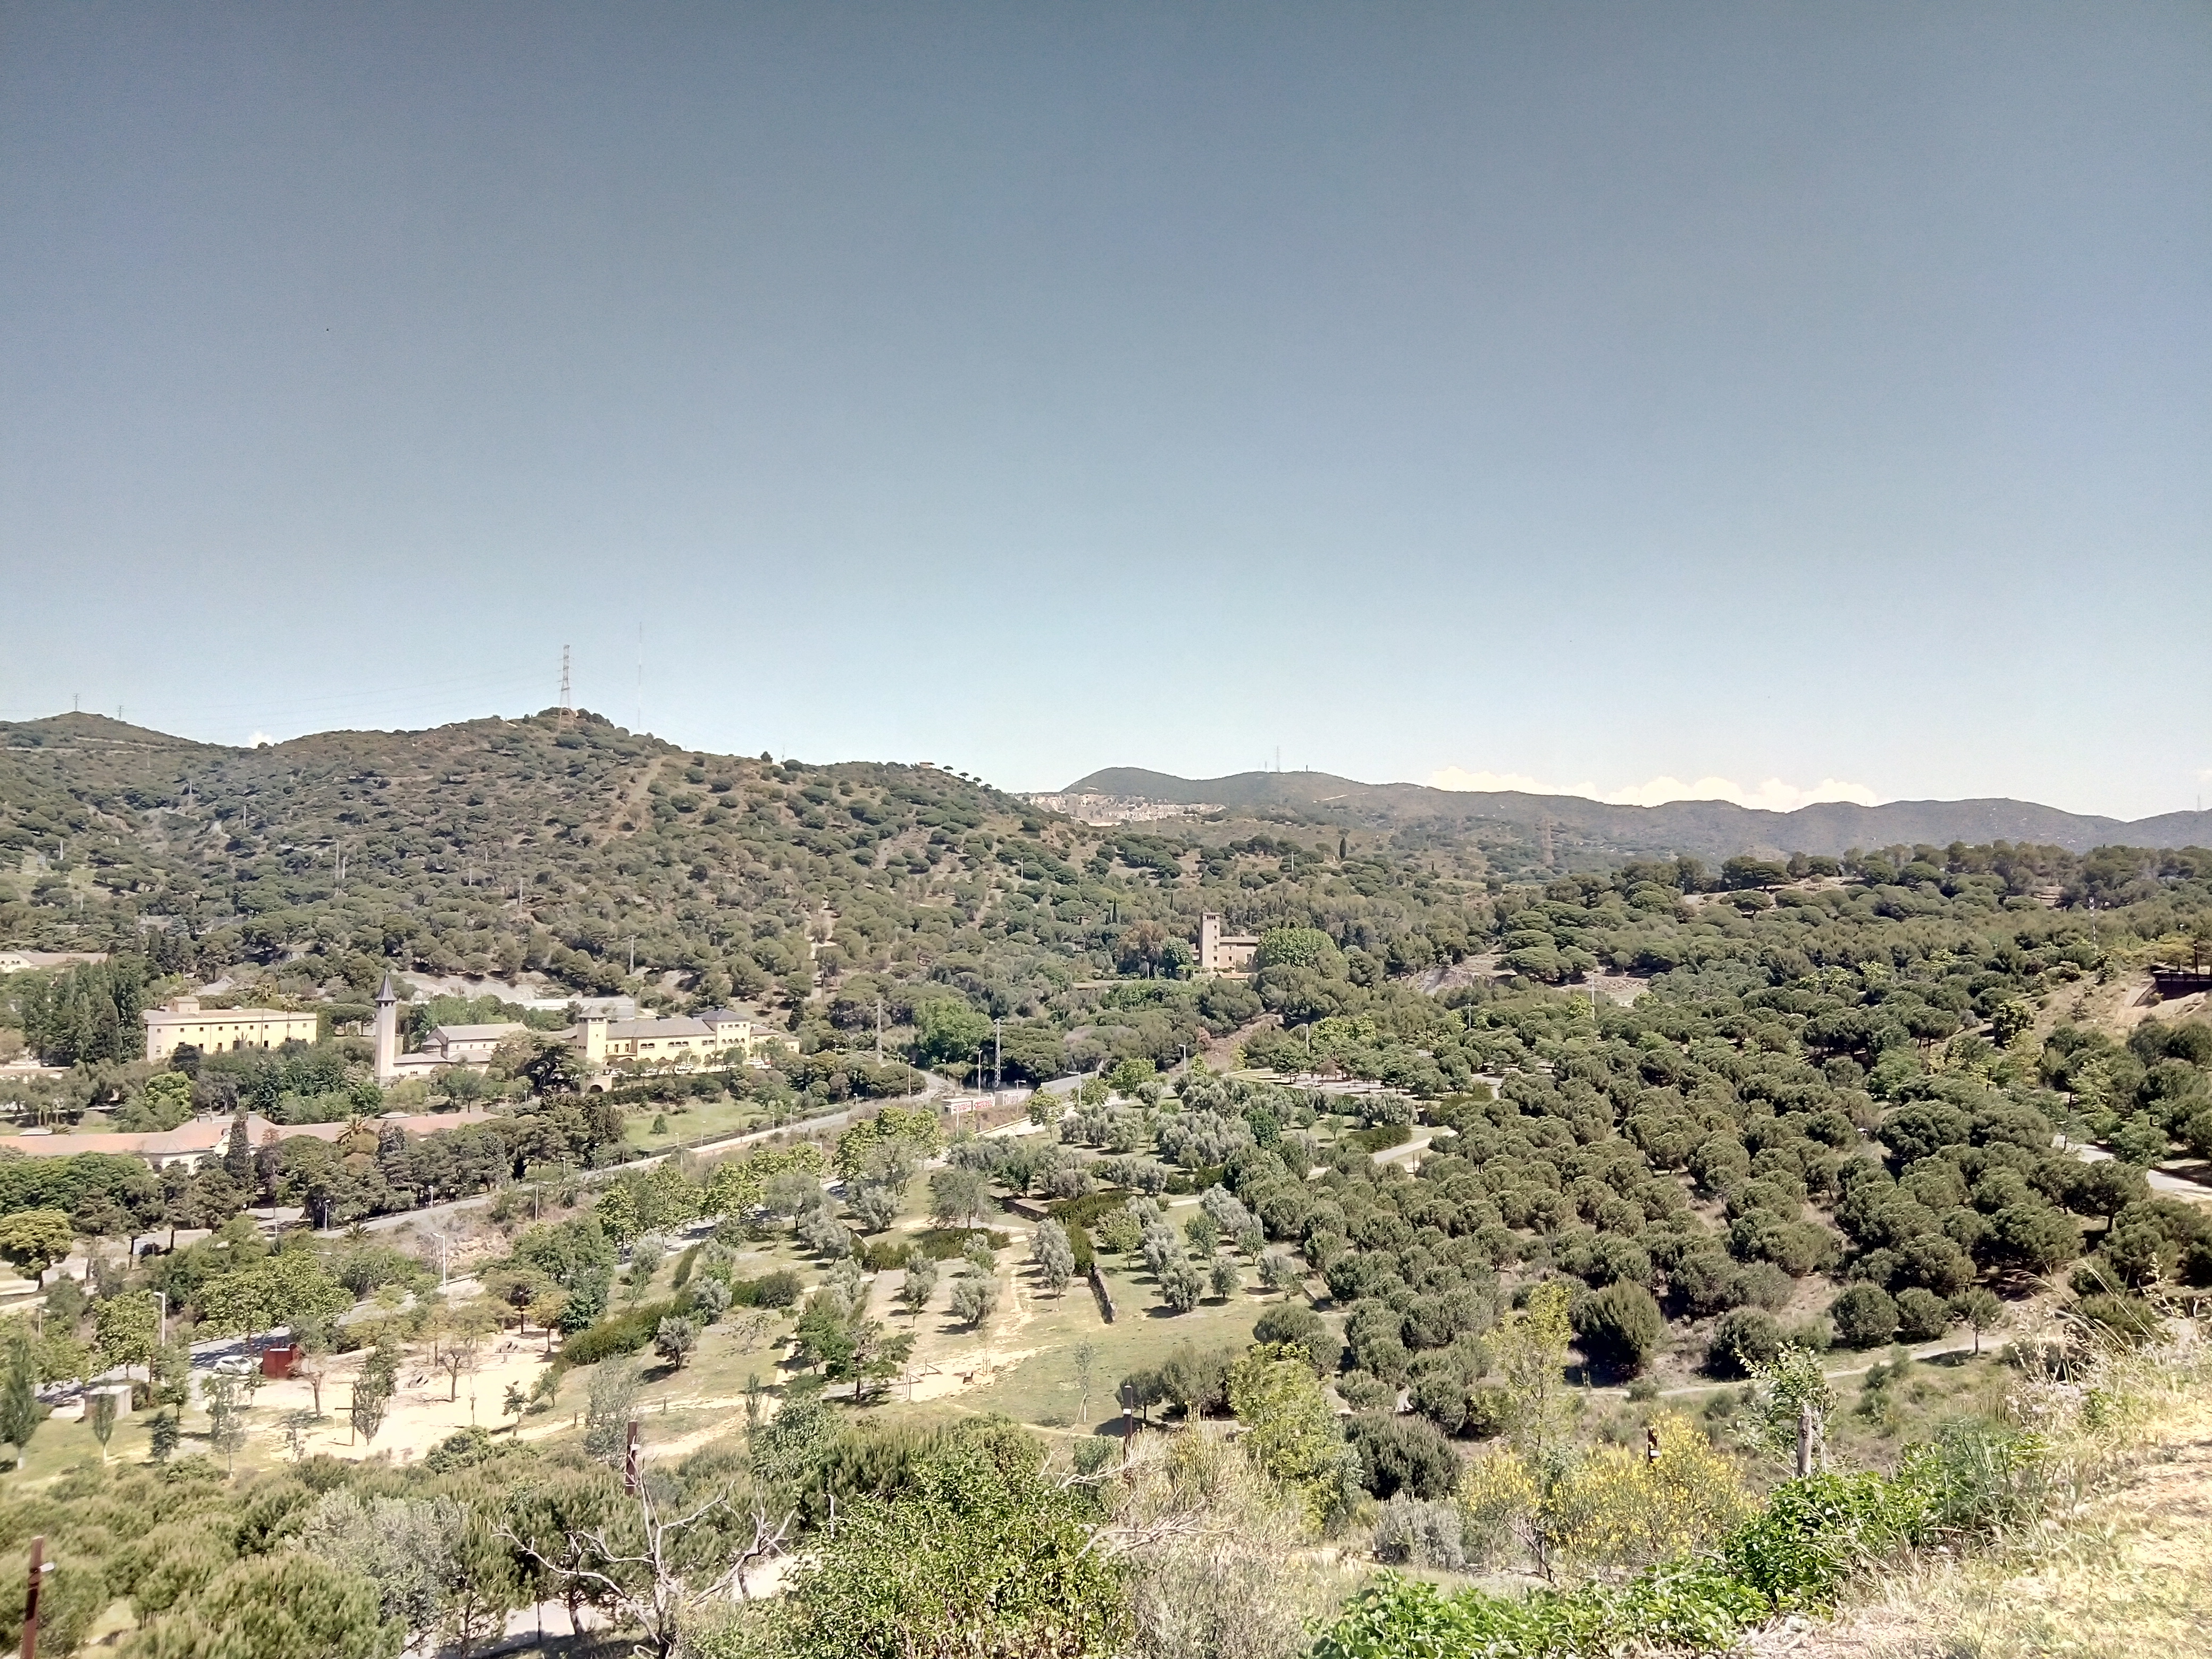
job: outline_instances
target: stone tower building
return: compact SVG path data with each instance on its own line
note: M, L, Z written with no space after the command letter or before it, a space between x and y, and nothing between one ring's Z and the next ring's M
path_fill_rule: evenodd
M388 1085L396 1079L398 1049L397 1012L398 998L391 975L387 971L374 998L374 1078L379 1085Z

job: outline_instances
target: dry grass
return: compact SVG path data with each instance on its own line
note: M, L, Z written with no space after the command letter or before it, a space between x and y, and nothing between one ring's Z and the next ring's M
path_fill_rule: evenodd
M1794 1620L1748 1644L1761 1659L2027 1659L2027 1656L2064 1655L2069 1659L2196 1659L2212 1655L2212 1372L2201 1342L2112 1362L2095 1393L2103 1411L2076 1412L2069 1422L2051 1422L2057 1501L2048 1518L1987 1552L1958 1557L1934 1551L1886 1575L1833 1625L1820 1629ZM2030 1417L2083 1391L2051 1389L2044 1399L2015 1399Z

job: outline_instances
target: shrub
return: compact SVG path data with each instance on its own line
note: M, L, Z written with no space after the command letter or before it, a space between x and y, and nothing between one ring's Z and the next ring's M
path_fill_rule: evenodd
M1590 1361L1600 1369L1632 1376L1640 1374L1665 1339L1665 1322L1656 1301L1642 1284L1614 1283L1585 1298L1574 1311L1573 1326Z
M2129 1346L2139 1346L2156 1335L2160 1324L2155 1310L2143 1298L2130 1294L2104 1293L2085 1297L2075 1305L2075 1311L2093 1329Z
M781 1268L751 1280L732 1280L731 1285L732 1305L781 1309L795 1305L803 1291L803 1282L795 1272Z
M1751 1506L1732 1458L1717 1450L1705 1432L1678 1414L1660 1413L1650 1425L1658 1454L1652 1458L1642 1446L1600 1446L1568 1468L1554 1485L1545 1504L1547 1527L1564 1554L1587 1565L1620 1569L1645 1565L1709 1545L1745 1517Z
M1355 1412L1371 1413L1387 1411L1395 1405L1396 1391L1390 1384L1362 1369L1355 1369L1340 1375L1335 1384L1338 1394Z
M1950 1304L1932 1291L1917 1286L1902 1290L1895 1298L1899 1331L1907 1340L1933 1340L1943 1336L1955 1321Z
M1861 1284L1847 1288L1831 1305L1830 1315L1840 1340L1849 1346L1864 1347L1887 1343L1898 1328L1899 1316L1898 1304L1887 1293L1875 1285Z
M1753 1365L1771 1364L1779 1352L1784 1341L1783 1328L1772 1315L1759 1309L1735 1309L1724 1315L1717 1325L1708 1347L1707 1366L1714 1374L1725 1376L1747 1375Z
M1401 1492L1394 1496L1382 1509L1374 1528L1372 1547L1376 1559L1386 1563L1457 1571L1466 1567L1460 1511L1456 1504L1448 1501L1423 1501Z
M1484 1385L1468 1391L1467 1411L1461 1431L1477 1440L1493 1438L1504 1432L1513 1420L1515 1404L1511 1391L1499 1385Z
M1377 1125L1352 1133L1345 1137L1345 1144L1370 1154L1405 1145L1413 1139L1413 1130L1408 1123L1391 1123Z
M1007 1248L1012 1235L1001 1231L934 1226L899 1241L878 1240L867 1244L861 1254L861 1267L872 1273L903 1268L913 1257L920 1255L939 1262L962 1257L980 1240L993 1251Z
M1095 1228L1116 1212L1125 1212L1130 1193L1125 1189L1109 1187L1080 1196L1058 1200L1048 1206L1048 1214L1066 1226Z
M1945 1533L1984 1533L2028 1521L2041 1510L2048 1496L2041 1439L2015 1427L1984 1419L1958 1419L1943 1424L1932 1442L1906 1449L1900 1474L1926 1503L1928 1524Z
M661 1320L673 1315L689 1315L693 1310L692 1297L684 1293L671 1300L643 1304L617 1315L610 1316L564 1340L556 1359L565 1366L592 1365L611 1358L637 1353L652 1342Z
M1253 1340L1258 1343L1299 1346L1310 1356L1318 1372L1334 1368L1340 1345L1322 1317L1303 1304L1285 1303L1268 1308L1254 1324Z
M1923 1494L1908 1482L1888 1482L1878 1474L1822 1473L1786 1483L1773 1492L1764 1512L1731 1534L1720 1548L1721 1560L1731 1576L1763 1594L1777 1610L1827 1607L1846 1575L1862 1563L1912 1539L1925 1522L1926 1504Z
M1419 1416L1400 1417L1379 1414L1355 1416L1349 1424L1349 1437L1361 1455L1363 1485L1377 1498L1388 1498L1402 1491L1417 1498L1437 1498L1450 1494L1459 1480L1459 1461L1447 1437L1430 1421Z

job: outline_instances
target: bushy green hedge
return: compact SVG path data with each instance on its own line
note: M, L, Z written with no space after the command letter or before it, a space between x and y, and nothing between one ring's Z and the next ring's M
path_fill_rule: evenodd
M1387 1573L1353 1598L1314 1644L1310 1659L1425 1659L1429 1656L1482 1653L1488 1659L1539 1659L1539 1656L1609 1653L1632 1646L1709 1651L1727 1648L1744 1629L1779 1612L1828 1607L1851 1571L1927 1531L1941 1506L1938 1494L1947 1478L1939 1459L1892 1481L1875 1474L1817 1474L1779 1487L1760 1514L1733 1532L1715 1553L1665 1562L1618 1587L1592 1584L1564 1592L1540 1591L1519 1601L1468 1589L1448 1596L1431 1583Z
M755 1279L732 1279L732 1305L747 1307L787 1308L796 1304L803 1291L803 1282L797 1273L788 1269L778 1269Z
M1186 1196L1202 1193L1212 1186L1222 1184L1228 1166L1217 1164L1200 1168L1187 1173L1178 1173L1170 1178L1164 1189L1168 1195Z
M1406 1145L1413 1139L1413 1132L1411 1124L1377 1124L1352 1133L1344 1137L1345 1142L1370 1154Z
M1009 1233L983 1229L932 1228L900 1240L876 1240L866 1244L861 1255L862 1267L872 1273L902 1268L915 1253L933 1261L949 1261L963 1254L971 1238L985 1238L994 1251L1005 1249L1010 1242Z
M689 1315L696 1304L688 1290L669 1299L645 1304L605 1317L564 1340L556 1362L563 1366L590 1365L611 1358L636 1353L650 1345L661 1318L672 1315Z
M1124 1207L1132 1195L1126 1188L1106 1188L1079 1197L1057 1200L1048 1206L1048 1213L1071 1230L1095 1226L1115 1210Z

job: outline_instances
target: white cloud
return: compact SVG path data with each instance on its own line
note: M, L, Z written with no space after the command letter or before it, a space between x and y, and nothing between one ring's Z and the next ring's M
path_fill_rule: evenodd
M1707 776L1689 784L1671 777L1660 776L1642 784L1624 787L1601 798L1613 804L1653 805L1673 800L1725 800L1747 807L1787 812L1812 804L1844 801L1867 805L1880 805L1880 798L1867 786L1829 778L1807 789L1772 777L1751 788L1719 776Z
M1457 767L1448 767L1432 774L1428 780L1429 787L1445 790L1481 792L1520 792L1547 794L1571 794L1593 799L1599 798L1595 784L1588 782L1569 786L1547 783L1525 775L1465 770Z
M1536 793L1571 795L1612 804L1650 806L1677 800L1723 800L1749 808L1785 812L1820 802L1849 802L1868 805L1879 805L1881 798L1866 785L1829 778L1806 788L1772 777L1750 787L1723 776L1705 776L1690 783L1666 775L1607 791L1589 782L1569 785L1548 784L1522 775L1476 772L1450 766L1431 775L1430 786L1443 789L1489 792L1511 790Z
M252 748L275 744L276 740L272 737L257 729L246 740L246 747Z

